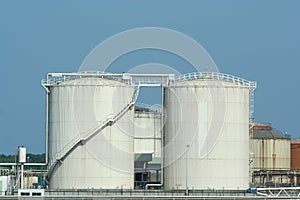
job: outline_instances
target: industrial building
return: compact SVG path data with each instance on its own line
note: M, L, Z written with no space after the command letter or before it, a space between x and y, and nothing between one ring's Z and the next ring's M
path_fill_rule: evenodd
M291 169L295 172L295 176L293 178L292 176L291 182L294 182L294 185L297 186L299 185L300 181L300 148L300 139L296 139L291 141Z
M300 139L296 139L291 141L291 168L294 169L300 169Z
M143 189L149 184L159 184L161 181L161 154L162 140L161 136L162 130L162 112L160 108L156 106L157 107L144 104L135 104L134 123L134 151L135 155L134 166L135 170L134 171L135 175L134 186L135 189Z
M252 140L251 144L253 148L253 184L256 186L290 186L290 177L294 172L291 168L291 149L290 147L291 143L291 139L290 135L284 134L277 130L273 128L271 124L263 124L255 123L251 129L252 136Z

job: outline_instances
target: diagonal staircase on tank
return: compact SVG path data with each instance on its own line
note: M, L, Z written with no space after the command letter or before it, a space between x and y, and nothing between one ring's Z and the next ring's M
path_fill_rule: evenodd
M49 180L54 170L57 166L58 164L64 162L62 161L75 150L78 146L83 145L99 133L108 126L111 126L116 122L129 110L133 107L137 99L139 92L139 86L137 86L134 91L133 97L132 98L130 102L123 108L113 117L112 118L108 118L105 120L99 125L90 131L90 132L86 137L75 140L67 149L63 155L59 157L54 159L50 165L46 178Z

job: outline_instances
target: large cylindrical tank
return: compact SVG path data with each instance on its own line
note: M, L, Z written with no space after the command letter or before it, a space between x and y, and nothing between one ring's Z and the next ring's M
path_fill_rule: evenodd
M194 80L188 80L173 83L164 88L164 108L166 112L164 116L165 123L164 128L164 189L205 189L209 188L220 189L245 189L249 187L249 88L242 83L229 80L217 80L213 78L207 79L196 79Z
M132 86L113 80L102 78L77 78L77 79L60 82L49 87L49 127L48 156L49 162L48 167L51 168L57 159L61 158L66 155L62 161L57 164L50 176L50 189L86 189L91 188L100 189L133 188L134 179L133 118L133 109L126 111L116 123L107 126L88 141L84 142L72 150L68 156L66 154L74 144L82 139L86 139L95 129L114 117L124 109L132 100L134 89Z

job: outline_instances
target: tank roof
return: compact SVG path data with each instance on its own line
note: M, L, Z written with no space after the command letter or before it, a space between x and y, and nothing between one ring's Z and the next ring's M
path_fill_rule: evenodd
M245 79L231 75L226 74L217 72L192 72L194 73L190 73L176 76L175 79L175 84L178 85L186 85L193 84L191 85L199 84L203 84L203 81L205 84L220 85L220 80L222 83L221 85L227 86L228 85L240 86L248 88L252 90L256 89L256 82L252 81L249 81Z
M254 130L253 134L253 138L256 139L284 139L289 140L292 138L288 135L282 134L274 131L272 130Z
M124 86L125 84L121 82L110 79L104 78L97 78L89 77L85 77L83 78L79 78L71 80L67 80L63 82L59 82L55 85L82 85L86 86L91 85L98 85L119 86Z

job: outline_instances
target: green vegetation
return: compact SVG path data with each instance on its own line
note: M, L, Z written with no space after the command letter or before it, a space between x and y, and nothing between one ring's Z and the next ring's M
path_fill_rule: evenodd
M31 153L27 154L27 162L30 163L44 163L45 161L45 154L29 154ZM15 162L17 158L15 155L8 155L0 154L0 163L15 163Z

